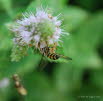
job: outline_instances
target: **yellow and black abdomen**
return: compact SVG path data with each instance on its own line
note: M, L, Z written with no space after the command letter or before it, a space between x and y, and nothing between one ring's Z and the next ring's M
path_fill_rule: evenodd
M63 58L69 60L73 60L71 58L63 55L57 54L56 55L55 51L50 51L53 50L53 47L43 47L45 48L40 48L39 50L41 53L42 54L47 57L53 60L58 60L56 59Z
M49 58L55 60L59 59L60 57L58 54L54 53L48 53L47 56Z
M56 60L61 57L57 54L50 51L52 48L50 47L43 47L45 48L40 48L40 52L45 56L53 60Z

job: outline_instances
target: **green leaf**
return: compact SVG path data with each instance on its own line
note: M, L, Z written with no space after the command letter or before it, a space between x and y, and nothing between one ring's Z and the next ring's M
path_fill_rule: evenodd
M90 20L89 20L72 34L70 38L69 39L69 35L66 39L63 39L64 45L64 53L66 53L68 57L69 56L74 60L72 60L76 67L82 67L82 68L84 67L89 68L87 67L99 68L101 65L101 60L98 54L95 50L96 50L96 47L101 41L103 30L102 25L103 27L103 24L102 13L97 14L97 15L93 17L92 16Z
M102 79L103 75L103 68L102 70L103 65L100 70L95 69L97 70L92 70L91 73L91 78L90 79L95 86L103 91L103 83Z
M47 100L52 101L58 101L56 100L61 101L68 101L66 97L64 96L66 95L64 95L56 89L54 87L51 83L49 79L41 73L42 74L40 74L36 72L28 74L25 78L25 82L24 82L26 89L27 87L28 95L25 97L26 101L35 101L33 100L40 101L49 101ZM30 76L31 74L31 78Z
M9 15L10 16L12 16L12 0L0 0L0 3L2 6L6 11Z
M69 32L74 30L78 28L84 23L86 22L89 15L86 11L78 7L72 6L68 6L70 7L65 7L62 12L63 12L63 15L64 23L66 31L68 31Z
M47 8L51 10L53 10L53 12L57 14L60 13L60 12L66 5L67 0L57 0L59 1L53 0L36 0L32 2L29 6L27 10L28 11L30 11L35 12L36 8L43 7L44 9ZM58 4L58 5L57 6L57 4Z
M56 69L54 73L54 78L56 86L56 87L59 91L63 93L67 93L68 92L70 94L74 92L72 91L75 91L79 89L81 85L81 78L82 80L81 76L82 78L83 69L77 68L72 65L73 63L73 61L68 62L70 63L65 63L64 65L64 63L56 65L55 67Z

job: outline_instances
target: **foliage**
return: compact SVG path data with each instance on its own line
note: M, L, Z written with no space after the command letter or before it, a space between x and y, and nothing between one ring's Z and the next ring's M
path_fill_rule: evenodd
M87 0L89 5L86 5L86 0L74 0L74 2L78 2L78 6L74 5L72 5L70 0L70 3L67 3L67 0L17 0L19 1L13 0L1 0L0 3L0 24L1 22L0 31L0 101L21 101L21 97L16 91L13 85L13 83L11 77L14 73L18 73L21 77L24 85L28 92L28 94L25 98L25 101L73 101L82 100L86 99L88 101L88 98L84 97L85 98L81 98L81 96L95 96L96 101L102 101L103 99L103 80L102 82L103 73L103 27L102 29L103 23L103 10L102 10L98 8L95 13L95 11L94 11L99 4L97 0ZM40 63L41 59L41 55L35 53L31 50L29 50L29 54L25 57L19 62L11 62L10 56L12 47L12 42L11 40L13 35L10 32L5 25L17 18L22 12L29 11L35 12L36 7L41 6L45 7L49 6L48 7L52 9L54 11L54 15L60 13L62 14L63 24L64 29L70 33L70 35L62 38L63 42L63 46L62 49L58 50L58 51L67 56L72 57L73 60L66 63L49 63L48 61L48 65L46 65L44 70L40 72L36 71ZM7 86L2 85L2 80L7 77L10 81L10 82ZM91 101L95 98L89 98L89 101Z

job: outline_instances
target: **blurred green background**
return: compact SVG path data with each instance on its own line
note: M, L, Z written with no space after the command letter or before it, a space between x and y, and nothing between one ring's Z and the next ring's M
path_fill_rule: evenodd
M0 101L103 101L103 7L103 0L0 0ZM13 21L22 13L26 11L30 11L34 12L36 8L40 6L41 5L44 7L48 7L52 9L55 15L59 13L63 14L62 15L63 23L63 28L70 33L70 36L63 37L63 49L64 53L62 54L72 57L73 60L68 62L69 63L48 63L45 68L42 72L38 72L36 71L39 63L40 63L41 56L38 54L34 54L30 51L29 55L24 58L19 62L11 62L10 56L12 47L13 46L12 41L12 35L8 29L7 30L6 24ZM28 92L28 95L23 98L19 95L14 87L13 82L11 76L16 73L17 73L21 76L22 80L22 82L26 88Z

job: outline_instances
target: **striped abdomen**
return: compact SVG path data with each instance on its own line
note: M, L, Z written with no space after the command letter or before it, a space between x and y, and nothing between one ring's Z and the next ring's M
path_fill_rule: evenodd
M59 59L60 57L58 54L54 53L50 53L46 56L49 58L55 60Z
M69 57L65 57L67 56L57 54L55 53L55 49L52 47L43 47L45 48L40 48L39 50L41 53L42 54L47 57L53 60L58 60L56 59L63 58L69 60L73 60Z
M39 49L42 54L47 57L51 59L56 60L60 57L58 54L54 53L54 51L52 52L50 51L54 49L51 47L43 47L45 48L41 48Z

